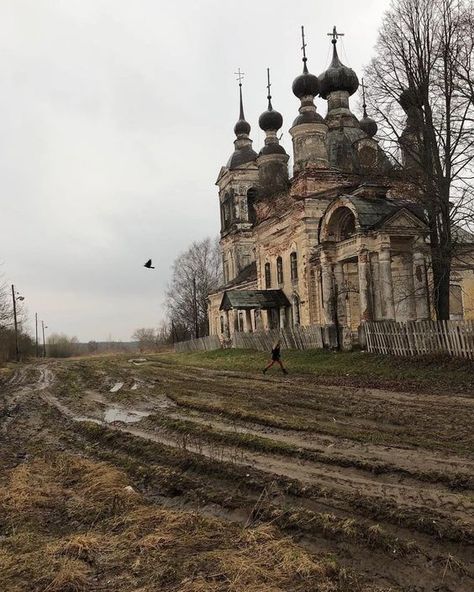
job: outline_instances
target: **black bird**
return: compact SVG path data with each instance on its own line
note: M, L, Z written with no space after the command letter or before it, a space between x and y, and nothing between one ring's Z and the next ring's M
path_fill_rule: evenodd
M154 268L156 267L152 266L152 260L150 259L143 265L148 269L156 269Z

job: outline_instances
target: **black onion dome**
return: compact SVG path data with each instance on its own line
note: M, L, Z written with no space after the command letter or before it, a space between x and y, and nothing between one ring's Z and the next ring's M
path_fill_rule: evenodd
M370 137L371 137L375 136L378 130L378 127L376 122L370 117L366 115L360 120L360 128Z
M312 123L325 124L324 120L322 116L314 110L310 111L305 111L299 114L293 122L292 127L303 124L314 124Z
M317 96L319 92L319 82L318 77L308 72L305 62L304 70L302 74L300 75L293 81L292 90L295 96L301 99L305 96Z
M359 80L354 70L344 65L339 59L335 45L334 43L333 58L329 68L318 77L319 85L319 92L321 97L326 99L331 92L336 91L346 91L352 96L357 90L359 86Z
M239 106L240 106L239 115L239 119L234 127L234 132L237 136L243 134L247 135L251 132L251 127L249 123L245 119L243 104L242 89L242 84L240 81L239 86L239 97L240 101Z
M239 119L235 125L234 128L234 132L236 135L247 134L247 135L251 132L251 127L249 123L244 119Z
M279 144L272 142L273 143L266 144L260 151L259 155L266 155L281 154L286 155L286 151L285 151L284 147Z
M258 156L251 146L244 146L243 148L237 149L233 152L226 165L228 169L233 170L239 168L243 165L252 162L256 160Z
M264 131L276 131L282 127L283 123L283 118L281 114L277 111L273 109L270 102L268 109L260 115L259 120L259 124L260 128Z

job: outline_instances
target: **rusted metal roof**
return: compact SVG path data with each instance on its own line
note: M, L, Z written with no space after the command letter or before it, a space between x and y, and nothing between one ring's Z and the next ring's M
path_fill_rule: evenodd
M290 303L282 290L231 290L224 293L220 307L220 310L243 309L267 309L285 307L290 306Z

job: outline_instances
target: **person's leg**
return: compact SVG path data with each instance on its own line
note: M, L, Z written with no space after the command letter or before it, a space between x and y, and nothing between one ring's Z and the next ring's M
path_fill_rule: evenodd
M278 364L279 364L281 369L284 374L287 374L288 373L286 369L285 369L281 360L278 360Z
M267 370L273 366L274 362L274 360L271 360L265 368L264 367L263 373L265 374Z

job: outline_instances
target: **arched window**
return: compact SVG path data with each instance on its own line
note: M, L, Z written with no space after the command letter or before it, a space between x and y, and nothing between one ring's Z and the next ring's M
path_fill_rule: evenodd
M331 215L326 233L328 240L337 241L341 241L351 237L356 233L355 223L356 223L354 214L348 207L341 207L336 210Z
M277 269L277 282L279 285L283 284L283 265L281 256L279 256L276 261Z
M225 316L221 315L220 320L220 330L221 334L224 334L225 332L225 322L224 317Z
M247 192L247 199L248 217L248 221L252 224L256 224L256 213L255 204L257 197L257 190L254 188L250 188Z
M295 325L299 325L300 323L300 302L299 297L295 294L292 299L293 324Z
M290 255L290 260L291 280L293 281L297 281L298 279L298 270L297 253L293 251Z
M268 261L265 265L265 285L266 289L272 288L271 287L271 267L269 262Z

